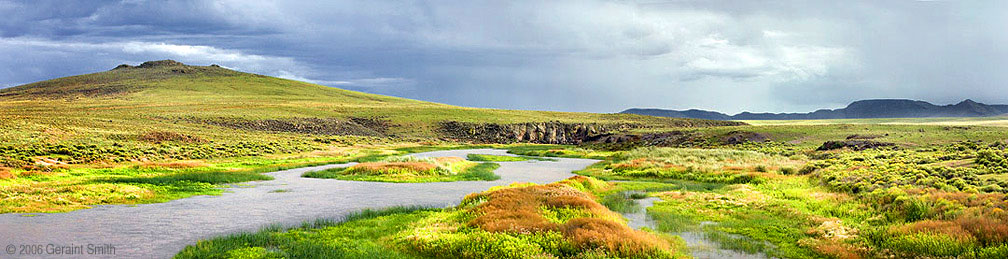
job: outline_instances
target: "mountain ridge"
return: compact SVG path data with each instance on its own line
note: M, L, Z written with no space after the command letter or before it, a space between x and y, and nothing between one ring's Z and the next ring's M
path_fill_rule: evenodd
M820 119L856 119L879 118L916 118L939 117L984 117L1008 114L1008 105L990 105L967 99L956 104L936 105L925 101L905 99L869 99L855 101L843 108L835 109L822 109L806 113L757 113L745 111L734 115L730 115L719 112L694 109L684 110L677 110L650 108L630 108L619 113L624 114L633 114L674 118L687 118L717 120L797 120Z

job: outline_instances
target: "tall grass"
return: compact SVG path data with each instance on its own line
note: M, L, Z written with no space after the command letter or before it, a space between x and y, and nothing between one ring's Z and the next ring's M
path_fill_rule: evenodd
M301 176L312 178L322 178L363 181L398 182L433 182L456 181L473 181L480 180L491 181L501 178L492 172L500 166L495 163L477 163L468 161L455 157L429 158L418 158L410 156L396 156L394 157L387 157L377 162L365 162L349 167L306 172Z
M408 207L400 206L376 210L369 209L349 214L340 220L319 220L304 222L301 227L287 229L281 226L270 226L253 233L238 233L212 239L199 241L194 245L188 246L178 253L174 258L410 258L415 257L407 251L389 249L380 238L393 234L410 223L430 214L433 210L426 207Z

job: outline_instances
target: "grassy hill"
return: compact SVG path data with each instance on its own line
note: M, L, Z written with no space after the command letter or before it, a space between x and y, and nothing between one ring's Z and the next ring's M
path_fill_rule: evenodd
M438 130L439 123L447 121L490 123L517 123L554 121L574 123L630 124L648 128L664 128L688 125L722 125L726 123L700 120L662 118L633 115L487 109L462 107L351 91L314 84L235 71L217 66L192 66L169 60L146 62L138 66L121 65L110 71L53 79L0 90L0 153L0 166L17 167L38 162L43 156L63 162L78 163L104 160L119 161L171 158L177 159L251 155L266 153L289 153L323 149L329 143L343 141L343 136L373 136L416 142L443 139Z
M450 120L468 122L506 123L555 121L593 123L639 123L655 126L674 125L681 120L628 115L508 110L469 108L351 91L296 81L234 71L216 66L190 66L172 61L157 61L134 67L123 66L109 71L54 79L0 90L0 107L5 118L4 127L14 127L23 133L35 130L62 130L73 136L89 133L105 134L160 129L168 129L184 132L200 131L212 138L229 136L233 134L197 121L212 119L242 119L246 120L320 118L347 120L352 117L361 118L379 118L391 124L390 131L402 136L431 137L436 135L431 126L434 122ZM23 140L23 136L4 135L0 141L7 143Z
M48 80L0 90L0 198L0 212L52 212L85 208L89 205L156 202L194 195L219 193L221 184L268 179L259 172L302 166L347 161L416 150L408 148L465 144L443 137L442 122L483 123L503 124L558 121L565 123L628 124L650 128L664 128L681 126L726 125L722 122L660 118L634 115L531 111L470 108L351 91L302 82L234 71L218 66L192 66L169 60L146 62L138 66L122 65L108 71Z

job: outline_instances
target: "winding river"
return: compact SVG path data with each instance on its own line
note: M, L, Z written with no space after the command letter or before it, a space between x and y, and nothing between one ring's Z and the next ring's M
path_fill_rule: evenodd
M56 258L95 257L87 255L89 245L111 245L114 249L116 258L169 258L186 246L200 240L234 232L253 231L265 226L276 224L293 227L305 221L321 218L339 218L349 213L367 208L380 208L401 205L419 205L443 207L456 205L466 194L482 191L491 187L516 182L550 183L570 177L573 171L584 168L598 160L558 158L554 161L497 162L502 166L494 172L502 177L496 181L479 181L432 183L395 183L363 182L305 178L300 176L305 172L352 165L352 163L301 168L268 173L274 180L248 183L247 187L233 187L220 196L198 196L161 203L134 205L106 205L64 213L42 214L0 214L0 245L84 246L84 255L47 255ZM413 155L419 157L465 156L469 154L486 154L507 155L504 150L484 149L471 149L428 152ZM0 251L0 257L11 256Z

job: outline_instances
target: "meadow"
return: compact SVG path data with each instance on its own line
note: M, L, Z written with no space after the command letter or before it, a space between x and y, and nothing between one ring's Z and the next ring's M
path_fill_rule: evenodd
M699 235L723 250L785 258L898 258L915 257L1008 258L1008 130L1003 117L789 121L750 121L744 124L631 115L527 111L470 108L361 93L213 67L170 65L143 69L129 68L57 79L0 90L0 213L59 213L106 204L140 204L222 193L224 187L271 179L265 172L315 165L358 162L350 167L306 173L303 177L392 182L495 181L496 162L551 161L550 157L598 159L602 161L577 172L578 177L543 185L517 183L469 195L453 208L396 208L367 210L340 220L311 221L297 228L272 227L200 241L177 254L181 258L369 257L568 258L689 258L696 248L684 236ZM578 145L474 142L447 137L441 126L447 121L488 123L490 129L504 124L551 122L626 126L617 132L599 132ZM417 152L474 147L504 148L516 156L480 155L447 159L416 159L404 155ZM645 229L632 229L620 214L643 208L651 219ZM659 199L644 209L642 199Z
M696 147L640 147L623 150L596 150L585 147L546 145L513 146L509 148L512 154L603 158L601 162L575 173L589 177L565 182L586 184L592 187L577 187L611 214L578 212L572 217L568 212L542 207L539 213L492 211L478 215L494 215L492 219L473 224L473 215L458 216L470 220L468 226L493 228L492 223L500 223L502 229L513 229L518 223L526 234L511 242L483 241L482 253L466 252L463 257L479 257L483 254L501 255L498 249L529 249L546 252L559 257L573 257L579 253L558 253L544 247L528 248L528 238L554 240L531 234L580 215L605 218L625 224L616 213L640 209L636 199L651 197L661 199L645 210L652 222L643 231L667 241L662 247L673 256L688 257L695 248L676 236L694 232L718 248L742 253L787 258L826 258L931 257L994 258L1008 256L1008 232L1005 211L1008 207L1006 172L1008 153L1002 128L946 128L939 126L876 125L812 125L802 130L788 126L743 126L731 128L696 129L713 137L719 132L785 127L761 132L771 136L787 136L780 141L717 144L715 140ZM811 141L843 140L854 134L873 136L872 141L911 139L901 135L923 132L931 135L895 145L861 150L848 149L818 150L820 146L790 141L796 138ZM399 252L404 256L438 257L442 255L409 252L418 250L417 246L433 246L438 251L467 251L439 238L423 240L437 244L386 242L381 245ZM415 234L422 229L434 228L440 231L451 224L444 220L413 224L396 231ZM458 207L428 213L456 213L474 198L484 200L490 191L471 195ZM508 208L540 199L514 192L506 197L513 200ZM475 239L473 232L449 232L457 234L454 241ZM206 244L234 242L226 238L209 240ZM442 236L443 232L423 232L422 236ZM278 234L288 230L272 229L264 232ZM326 231L317 227L296 231ZM244 249L240 244L227 249ZM616 253L609 256L634 257Z
M596 201L593 193L611 188L607 183L587 177L574 177L563 181L546 185L520 184L499 187L465 197L459 205L446 209L394 208L377 211L365 211L336 222L308 223L301 227L291 229L267 228L254 233L236 234L203 241L188 247L178 254L176 258L231 258L238 256L253 258L276 258L307 257L311 258L344 257L409 258L416 257L465 258L680 258L685 256L676 250L678 241L675 237L629 228L621 217Z
M423 158L417 158L410 156L390 156L379 161L369 162L364 162L347 167L308 172L302 175L303 177L363 181L392 182L436 182L459 181L473 181L477 180L492 181L501 178L492 172L498 168L498 164L489 162L477 163L457 157Z

